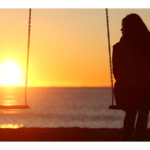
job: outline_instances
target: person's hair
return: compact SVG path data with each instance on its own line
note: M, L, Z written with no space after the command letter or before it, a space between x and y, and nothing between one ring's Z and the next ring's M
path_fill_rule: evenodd
M150 52L150 33L148 29L143 21L140 17L139 15L135 14L130 14L128 15L124 18L122 20L122 27L125 32L126 36L131 41L132 41L136 48L133 50L139 51L142 53L138 53L136 54L141 54L141 58L145 58L141 60L143 60L143 62L147 62L146 63L149 71L150 69L150 58L149 60Z
M149 35L149 31L143 21L139 15L135 14L130 14L128 15L124 18L122 20L122 26L126 33L126 34L131 35L141 36L145 36Z

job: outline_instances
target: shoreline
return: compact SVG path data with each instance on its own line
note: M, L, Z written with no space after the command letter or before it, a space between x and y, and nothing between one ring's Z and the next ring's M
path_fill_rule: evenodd
M20 141L33 142L39 142L37 141L45 142L60 142L58 141L67 142L72 141L80 142L80 141L84 142L89 141L93 142L110 141L118 141L119 143L119 138L122 131L122 129L114 128L94 128L96 129L91 128L87 128L71 127L65 128L67 127L53 128L43 128L35 127L27 128L23 127L23 128L14 129L6 128L0 128L0 141L12 141L16 142ZM150 141L150 129L147 129L146 135L145 137L145 141Z

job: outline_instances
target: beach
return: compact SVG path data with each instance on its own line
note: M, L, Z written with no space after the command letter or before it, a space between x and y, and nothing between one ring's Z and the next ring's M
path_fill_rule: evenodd
M62 141L63 142L75 141L80 142L80 141L84 142L89 141L93 142L100 141L119 141L119 137L122 131L122 129L118 129L100 128L93 129L91 128L81 128L77 127L67 128L59 127L61 128L36 128L32 127L34 128L26 128L10 129L8 128L0 129L0 141L8 141L6 142L12 141L16 142L20 141L33 142L39 142L37 141L46 142L52 142L56 141L57 142ZM145 141L150 141L150 129L148 129L146 133Z

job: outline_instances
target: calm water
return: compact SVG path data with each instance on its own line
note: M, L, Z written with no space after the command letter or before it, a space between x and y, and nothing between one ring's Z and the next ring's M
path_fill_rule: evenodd
M111 128L121 128L123 123L124 112L120 110L109 110L108 107L111 103L111 92L110 88L28 88L28 105L32 108L25 110L0 110L0 128L10 127L14 128L21 127L81 127L98 128L102 127ZM0 88L0 104L24 104L24 88Z

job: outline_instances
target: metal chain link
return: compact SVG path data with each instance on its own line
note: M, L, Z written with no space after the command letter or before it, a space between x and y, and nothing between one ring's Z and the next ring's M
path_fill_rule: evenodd
M111 87L112 93L112 106L114 103L114 95L113 82L113 71L112 66L111 53L110 40L109 26L108 12L108 10L106 7L106 16L107 30L108 44L109 55L109 59L110 71Z
M28 39L27 52L27 60L26 69L26 73L25 86L25 105L27 105L27 87L28 79L28 75L29 61L29 53L30 43L30 39L31 25L31 7L29 10L29 20L28 24L29 22L28 27Z

